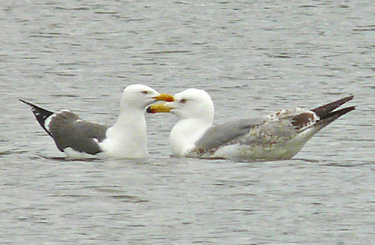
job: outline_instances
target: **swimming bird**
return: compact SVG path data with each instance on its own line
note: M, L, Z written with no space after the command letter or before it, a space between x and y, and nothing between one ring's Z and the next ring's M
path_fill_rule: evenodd
M214 105L208 93L203 90L191 88L174 95L174 101L161 104L154 104L147 108L147 112L152 113L169 112L174 114L178 117L178 121L172 129L169 138L171 147L174 155L187 157L208 158L220 158L236 160L274 160L289 159L298 153L307 141L323 128L341 116L355 109L354 106L336 110L341 105L353 99L353 96L346 97L331 103L309 110L298 108L280 110L270 115L252 118L242 118L225 123L213 126L214 112Z
M117 158L143 158L148 156L146 128L146 123L144 114L147 106L159 100L168 101L172 101L173 97L167 94L161 94L147 86L139 84L135 84L124 88L120 103L119 116L115 124L111 127L96 123L89 122L82 119L76 114L68 110L62 110L61 112L55 113L42 108L24 100L19 100L31 107L32 111L40 125L53 139L58 149L63 152L69 157L76 158L103 153L107 156Z

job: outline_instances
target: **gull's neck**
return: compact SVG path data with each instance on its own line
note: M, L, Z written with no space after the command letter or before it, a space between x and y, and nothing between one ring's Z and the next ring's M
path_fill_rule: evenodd
M124 126L128 126L132 128L136 128L138 127L143 129L142 131L146 132L145 127L143 127L146 123L145 121L144 110L128 106L121 106L119 116L116 122L113 127L123 128Z
M170 143L174 154L179 156L183 156L189 153L195 146L196 141L200 139L207 129L212 126L212 122L210 121L194 118L185 119L179 120L172 130L170 136Z
M106 134L107 138L105 141L103 141L102 147L109 155L117 157L130 158L142 158L148 156L147 145L147 141L146 122L144 114L144 110L122 105L120 111L119 116L114 126L108 129Z

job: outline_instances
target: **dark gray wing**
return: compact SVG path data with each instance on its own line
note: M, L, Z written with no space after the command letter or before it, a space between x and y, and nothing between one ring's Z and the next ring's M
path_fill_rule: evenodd
M257 118L245 118L232 121L219 125L213 126L207 130L203 136L195 143L196 147L202 149L206 150L207 149L211 149L225 144L233 140L238 137L247 134L251 128L262 125L269 118L265 117L259 117Z
M64 151L64 149L69 147L75 150L80 152L84 152L90 154L95 154L101 152L98 142L100 142L105 139L108 126L88 122L80 119L79 116L69 111L64 111L53 116L55 117L52 118L48 128L57 146L60 151Z

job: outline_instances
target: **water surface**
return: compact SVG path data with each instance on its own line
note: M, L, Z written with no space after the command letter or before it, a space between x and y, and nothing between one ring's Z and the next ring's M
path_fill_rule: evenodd
M163 244L216 243L227 244L370 244L375 234L374 101L375 90L374 77L375 4L371 1L347 1L342 3L318 1L311 3L300 1L276 3L272 1L205 1L197 3L186 1L20 1L1 2L0 15L1 47L0 54L0 106L2 114L0 121L0 240L5 243L101 244L106 243ZM172 157L168 142L169 131L176 121L173 115L147 115L150 158L146 161L132 160L67 160L37 123L29 109L19 102L18 98L28 99L50 110L72 109L86 119L111 125L116 118L122 89L133 82L147 84L161 92L175 93L192 86L207 90L215 101L216 122L223 122L238 117L264 115L285 107L301 106L308 109L354 93L357 110L341 118L315 136L294 159L286 161L244 163L221 160L184 159Z

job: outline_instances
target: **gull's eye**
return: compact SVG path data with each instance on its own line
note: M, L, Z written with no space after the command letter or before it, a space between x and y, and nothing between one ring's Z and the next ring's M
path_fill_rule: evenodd
M146 90L142 91L142 94L146 94L144 95L148 94L148 91L144 91Z
M180 103L184 104L188 101L186 99L182 99L181 98Z

